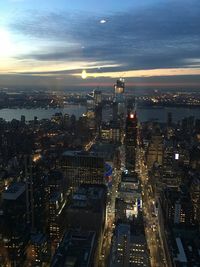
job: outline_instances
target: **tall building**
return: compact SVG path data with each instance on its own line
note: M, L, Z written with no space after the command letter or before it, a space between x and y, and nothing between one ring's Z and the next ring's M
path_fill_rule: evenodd
M120 122L114 121L111 124L111 138L113 143L120 143L122 138L122 131L121 127Z
M114 86L114 91L113 108L113 120L115 121L119 118L124 116L125 114L125 97L124 99L125 84L124 79L119 79Z
M167 126L170 127L172 126L172 113L170 112L168 112L167 117Z
M103 157L99 157L85 152L80 152L68 151L63 154L61 161L61 169L62 169L71 189L74 191L75 189L83 183L90 184L103 184L105 183L104 178L104 161Z
M125 89L125 83L124 79L120 78L121 79L117 80L115 85L114 86L114 92L115 98L118 98L119 97L124 93Z
M64 228L65 220L65 214L66 196L68 185L66 184L66 180L63 175L62 173L57 170L54 170L49 172L47 176L47 182L46 191L47 195L46 202L47 206L48 230L48 234L53 245L57 245L61 239L64 233L65 227Z
M190 197L190 195L183 192L168 188L163 192L162 199L162 205L164 216L167 222L172 225L175 224L181 224L189 226L190 225L194 224L194 214L192 204Z
M27 251L27 257L28 261L27 262L27 266L35 266L33 267L47 265L50 259L50 250L46 236L43 234L39 233L37 234L32 234L30 240L30 245L28 250Z
M122 176L121 181L119 184L118 193L118 197L116 200L116 209L115 207L116 215L116 219L123 220L124 222L131 221L136 217L137 217L142 208L142 202L141 191L139 187L139 181L137 176L136 173L130 173L132 174L126 173L122 173Z
M197 220L200 225L200 179L196 177L195 177L192 182L190 189L190 194L193 206L194 212L194 216L195 220Z
M115 266L118 267L127 267L131 265L129 265L130 253L130 225L128 224L120 224L117 226L116 233L116 249L115 254L116 252L116 257Z
M163 138L160 132L157 132L152 136L151 141L148 147L147 152L147 156L146 154L147 160L147 166L149 170L153 167L154 163L159 163L157 164L162 165L163 161Z
M24 115L21 115L21 123L24 125L26 121L26 119Z
M60 192L56 192L52 194L51 195L49 201L49 205L48 220L49 234L51 241L52 239L53 244L58 244L62 237L64 233L65 227L65 209L66 199L64 199L63 194Z
M73 194L71 203L67 209L66 214L67 221L67 225L68 229L78 229L84 231L94 231L96 235L95 237L96 247L96 254L95 258L97 259L99 258L103 240L103 235L105 226L106 214L106 205L107 189L105 185L98 185L84 184L79 187L77 191ZM91 266L96 266L95 264Z
M99 90L94 90L93 93L94 102L95 106L97 106L102 103L102 92Z
M96 248L97 244L96 243L96 234L94 231L72 230L74 229L67 231L55 254L53 258L50 266L53 267L59 267L63 266L70 267L82 266L93 267L97 267L95 256Z
M10 185L7 190L2 193L2 209L0 219L1 226L0 247L2 243L5 254L0 256L0 267L2 262L2 260L8 264L7 266L23 266L24 262L26 258L26 250L28 245L29 239L29 234L30 232L26 222L26 187L24 183L17 182ZM0 249L1 253L2 251L1 247Z
M106 198L107 190L105 185L100 185L82 184L73 195L71 203L67 209L67 224L68 228L78 229L80 228L86 230L92 230L97 232L101 235L102 234L105 222L106 210Z
M133 230L130 224L121 223L117 225L116 229L115 238L113 242L112 253L111 258L111 262L110 266L113 267L150 267L149 253L147 248L147 244L144 232L139 229L137 225L133 226Z
M136 113L131 113L131 112L127 114L126 122L125 137L125 144L126 162L126 168L132 172L135 171L136 152L137 140L137 117Z

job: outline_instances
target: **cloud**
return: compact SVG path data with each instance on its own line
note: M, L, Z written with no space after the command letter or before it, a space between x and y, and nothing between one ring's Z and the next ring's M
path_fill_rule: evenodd
M37 13L33 11L28 15L10 24L12 31L22 34L27 40L30 39L37 48L37 51L32 51L28 54L21 54L17 59L33 60L39 63L44 61L53 65L57 62L91 62L97 62L99 64L110 61L113 66L104 66L102 71L107 72L127 72L140 70L185 68L199 68L198 64L192 62L200 58L200 0L171 0L157 2L156 4L146 5L137 9L131 9L125 12L111 13L106 18L107 23L102 24L98 22L103 18L98 14L82 13L78 12L70 13L64 11L62 12ZM94 64L94 69L98 66ZM192 73L189 69L188 74ZM77 69L79 72L79 65Z

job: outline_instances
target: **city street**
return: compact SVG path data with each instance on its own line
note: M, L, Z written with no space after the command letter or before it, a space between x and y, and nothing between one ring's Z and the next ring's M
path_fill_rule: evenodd
M115 219L115 200L117 196L118 185L120 181L122 171L120 170L116 170L116 168L113 172L112 185L112 189L111 187L109 194L108 192L107 212L106 224L105 228L103 241L101 253L99 266L102 267L107 267L108 265L109 260L111 252L111 245L113 234ZM124 150L122 146L121 148L122 160L124 157Z
M148 172L147 167L144 162L144 153L143 149L138 149L137 158L138 162L139 174L141 181L142 190L143 204L144 219L145 225L145 231L148 245L150 252L151 267L167 267L166 264L160 238L159 235L159 229L157 217L154 211L155 200L152 193L151 187L148 182Z

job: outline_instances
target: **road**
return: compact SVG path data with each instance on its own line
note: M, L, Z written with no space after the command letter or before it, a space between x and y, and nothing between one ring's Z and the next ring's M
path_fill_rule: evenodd
M105 267L109 266L109 262L111 253L111 245L113 234L113 232L115 225L114 226L115 221L115 202L117 195L118 185L121 178L121 174L122 172L121 170L119 171L115 169L113 172L113 178L112 187L108 193L107 212L106 224L105 228L103 241L101 253L100 258L99 267Z
M161 240L160 241L159 230L158 219L154 211L155 200L151 187L149 183L148 172L147 167L144 162L144 151L142 148L138 148L137 156L138 166L141 183L142 188L143 206L144 218L145 226L145 230L147 241L147 242L150 252L151 267L167 267Z

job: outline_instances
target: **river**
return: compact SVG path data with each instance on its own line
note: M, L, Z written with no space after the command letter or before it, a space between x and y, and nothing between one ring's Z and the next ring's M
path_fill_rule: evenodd
M74 114L78 119L86 111L86 107L81 105L69 105L65 107L53 109L54 108L45 109L41 108L31 109L0 109L0 117L7 121L11 121L13 119L21 120L21 115L24 115L27 121L33 120L35 116L39 119L50 119L54 114L58 112L62 112L62 114L66 114L66 113L70 115ZM160 108L148 108L142 107L144 108L138 108L137 111L138 117L140 122L148 121L152 120L160 122L167 122L167 115L170 111L172 114L173 123L179 121L185 117L193 116L200 119L200 109L194 108L174 108L170 107ZM103 111L103 118L108 112L107 117L111 120L111 110L108 109Z

